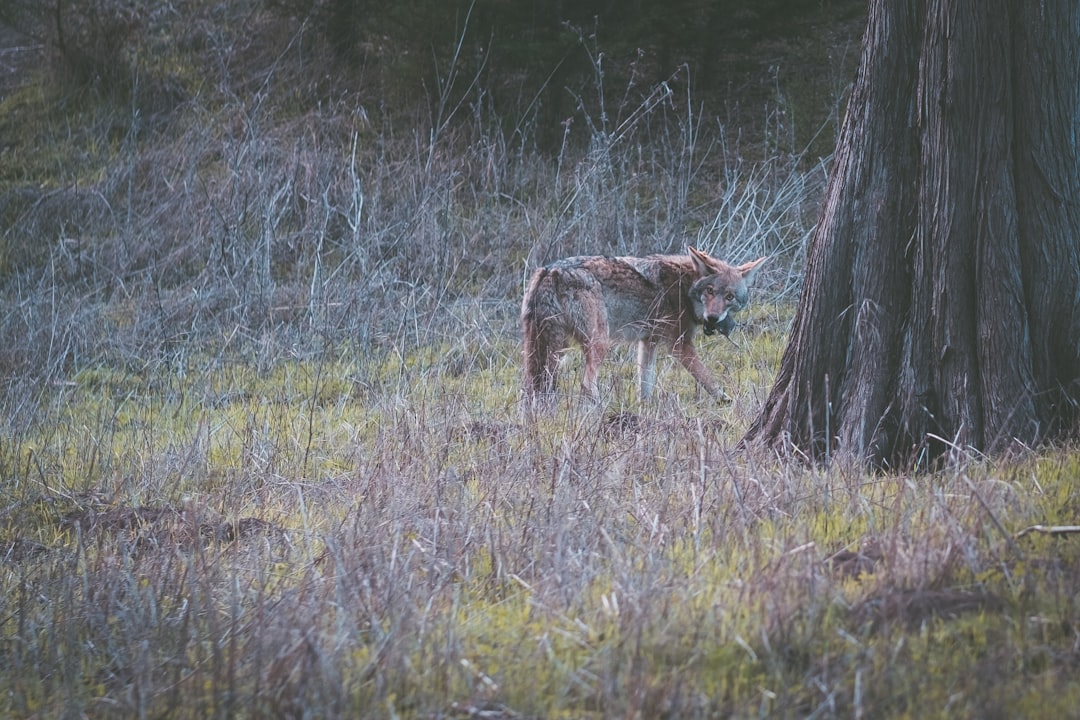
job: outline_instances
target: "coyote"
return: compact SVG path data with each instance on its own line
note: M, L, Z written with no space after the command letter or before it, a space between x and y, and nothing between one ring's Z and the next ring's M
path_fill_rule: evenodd
M731 315L748 304L748 284L766 257L736 267L728 264L690 246L686 255L651 255L644 257L585 256L562 259L533 272L521 306L524 347L524 388L527 399L554 394L559 357L573 339L584 349L585 362L582 391L592 399L598 400L597 371L612 341L638 342L638 392L643 401L653 396L657 345L663 344L717 402L729 401L698 356L692 342L695 330L700 324L706 335L729 334L736 324Z

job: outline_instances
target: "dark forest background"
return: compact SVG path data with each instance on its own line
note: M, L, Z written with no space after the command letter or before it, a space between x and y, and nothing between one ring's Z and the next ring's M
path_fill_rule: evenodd
M643 86L667 82L680 100L691 90L694 102L728 114L743 132L760 139L764 132L761 117L735 115L736 106L757 109L782 95L788 110L802 113L795 131L807 143L817 135L823 117L836 116L836 105L852 76L866 0L579 0L452 0L265 0L261 3L147 2L140 0L72 0L41 3L24 0L0 1L0 19L48 47L48 69L68 86L87 86L121 96L140 86L141 102L152 114L193 94L190 69L177 66L180 56L216 55L220 65L204 72L237 74L269 62L297 66L295 93L297 102L332 102L350 95L391 114L412 111L417 101L437 97L452 75L483 89L482 98L501 117L536 125L535 141L550 148L562 143L563 122L574 115L581 98L603 72L610 89L620 89L631 79ZM814 145L818 156L830 153L829 141Z

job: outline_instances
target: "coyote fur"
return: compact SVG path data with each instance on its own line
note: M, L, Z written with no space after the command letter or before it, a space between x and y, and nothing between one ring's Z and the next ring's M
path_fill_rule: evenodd
M524 389L527 399L554 394L559 358L573 340L583 347L585 364L581 390L588 396L598 400L597 371L613 340L637 344L638 388L640 399L650 400L655 388L656 349L663 344L717 402L729 400L698 356L692 341L698 325L708 334L729 334L735 325L732 315L748 304L748 284L766 257L735 267L690 246L686 255L651 255L644 257L582 256L559 260L534 271L525 293L521 314L524 346Z

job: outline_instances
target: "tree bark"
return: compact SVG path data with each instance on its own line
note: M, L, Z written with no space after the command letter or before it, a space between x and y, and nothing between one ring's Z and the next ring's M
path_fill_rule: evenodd
M1005 0L871 0L859 72L849 102L820 218L808 251L804 285L788 345L767 403L744 440L794 447L814 459L827 461L839 450L881 465L908 466L955 448L994 452L1057 438L1075 429L1080 386L1080 13L1076 0L1016 3Z

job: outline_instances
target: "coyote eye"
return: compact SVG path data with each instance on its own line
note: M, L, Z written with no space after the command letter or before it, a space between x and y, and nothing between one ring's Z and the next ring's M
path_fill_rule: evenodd
M702 291L705 296L712 297L715 295L715 290L711 287L706 286Z
M733 302L735 300L735 296L733 293L729 292L725 295L725 301L729 302Z

